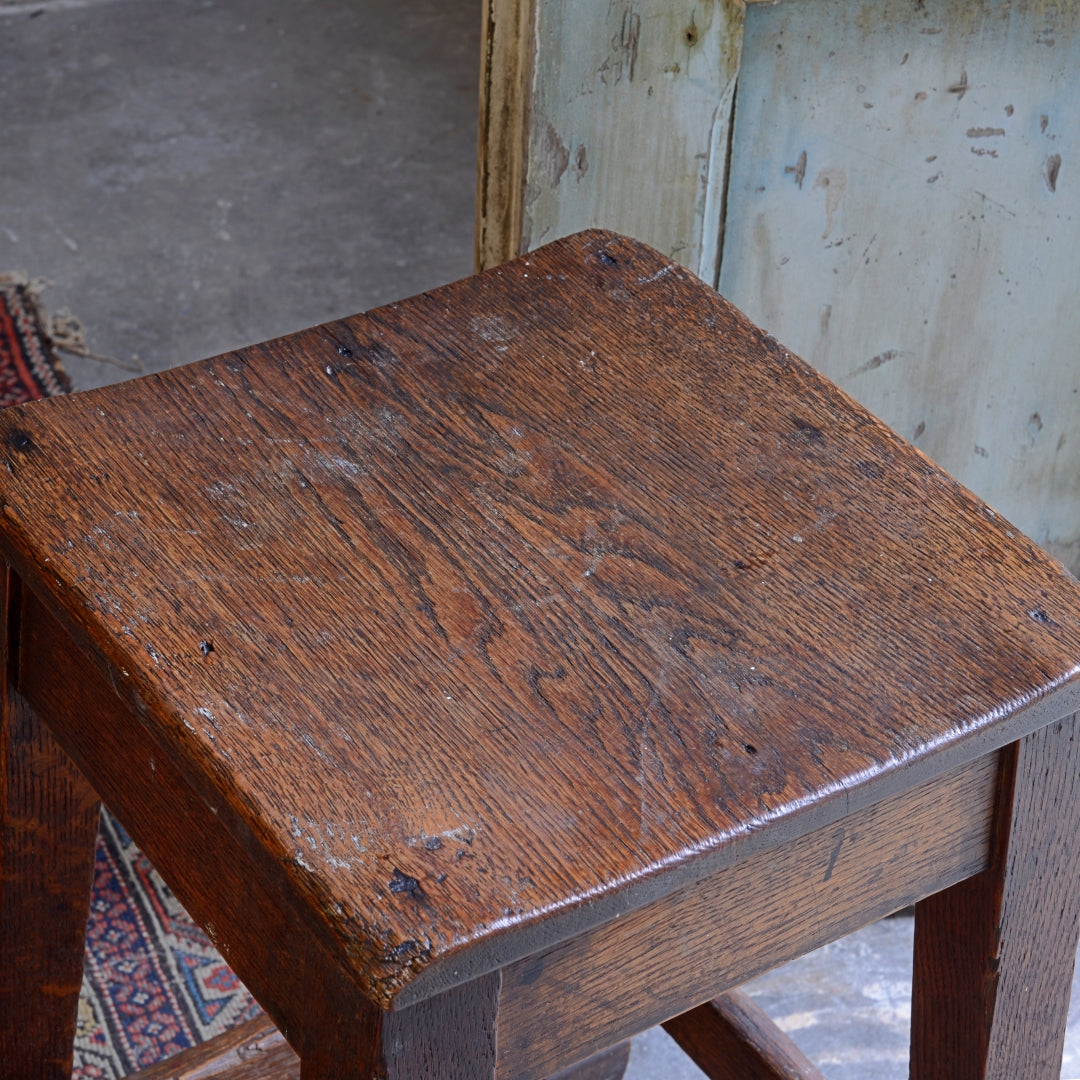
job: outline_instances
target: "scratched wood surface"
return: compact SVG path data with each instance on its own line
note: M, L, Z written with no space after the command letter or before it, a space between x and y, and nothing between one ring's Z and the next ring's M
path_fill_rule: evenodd
M655 251L595 232L562 242L498 270L374 312L145 379L0 414L4 543L21 575L94 657L170 765L261 870L260 890L290 896L290 917L342 957L370 1002L398 1009L676 888L739 856L798 836L1016 737L1077 707L1080 589L1042 551L710 291Z
M129 1075L128 1080L301 1080L300 1063L295 1053L266 1017L258 1017L189 1050Z
M739 86L720 291L1073 568L1080 569L1080 338L1077 155L1080 121L1075 105L1080 57L1080 8L1076 4L871 0L796 0L748 8Z
M844 388L1078 572L1080 568L1080 403L1077 293L1080 286L1074 157L1080 130L1074 103L1080 59L1080 7L1048 0L1020 5L991 1L772 0L747 6L717 2L686 5L639 0L581 2L489 0L488 8L505 8L484 55L478 198L478 266L490 266L573 229L602 224L642 239L689 267Z

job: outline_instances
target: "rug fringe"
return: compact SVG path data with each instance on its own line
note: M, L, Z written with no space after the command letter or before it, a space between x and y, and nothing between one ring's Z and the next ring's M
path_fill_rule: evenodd
M40 295L51 283L45 277L32 277L24 271L0 272L0 285L21 286L34 311L43 332L54 349L112 365L122 370L138 374L144 370L138 361L129 362L90 350L87 344L85 329L80 319L64 307L53 314L45 307Z

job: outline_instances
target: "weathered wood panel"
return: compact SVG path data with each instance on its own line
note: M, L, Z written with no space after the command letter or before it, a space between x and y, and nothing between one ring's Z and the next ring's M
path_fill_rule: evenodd
M489 0L484 60L478 218L478 264L491 265L585 227L602 226L633 234L696 271L710 283L716 280L730 117L741 42L743 11L737 0L628 0L580 3L563 0L535 0L532 19L499 17L500 0ZM530 79L527 108L512 104L524 78ZM496 136L507 149L508 158L497 154ZM520 170L513 165L513 154L525 154ZM515 120L522 125L519 134L506 133ZM513 58L504 71L499 69L499 57ZM528 37L511 44L513 34Z
M522 223L528 92L533 64L533 0L483 0L482 15L480 94L478 121L478 152L475 263L478 270L507 261L520 253Z
M1076 151L1080 127L1075 101L1080 65L1080 9L1077 5L802 0L748 9L734 136L721 291L1075 569L1080 563L1080 276Z

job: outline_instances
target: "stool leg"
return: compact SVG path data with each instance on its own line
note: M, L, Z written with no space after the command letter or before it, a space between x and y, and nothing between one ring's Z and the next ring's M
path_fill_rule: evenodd
M495 1080L496 1033L501 974L495 971L400 1012L379 1013L340 982L331 990L332 977L323 979L319 1021L308 1018L301 1040L300 1080ZM550 1080L621 1080L629 1058L630 1042L624 1042L556 1074Z
M17 692L19 657L20 582L0 566L0 663L5 682L0 729L0 1076L48 1080L70 1077L92 879L99 808L95 794Z
M550 1076L546 1080L621 1080L627 1067L631 1050L631 1041L624 1041L575 1065Z
M911 1062L911 1080L1058 1080L1080 921L1080 713L1031 734L1003 752L995 860L990 869L921 902L916 909Z
M320 989L323 1003L318 1020L310 1015L300 1036L301 1080L493 1080L495 1074L496 1030L501 974L495 971L399 1012L380 1012L360 997L359 992L339 984L337 990L328 992L329 978Z

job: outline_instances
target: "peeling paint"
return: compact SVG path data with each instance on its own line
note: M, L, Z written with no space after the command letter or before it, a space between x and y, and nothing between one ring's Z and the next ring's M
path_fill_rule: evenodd
M1049 156L1044 163L1043 174L1048 190L1052 193L1056 192L1058 179L1061 166L1061 155L1056 153Z
M540 153L540 161L541 167L551 187L557 187L570 162L570 152L559 136L553 125L549 121L544 130Z
M1080 138L1080 116L1073 107L1074 73L1080 69L1080 9L1073 5L952 5L942 0L921 0L921 10L898 5L885 25L873 0L803 0L748 8L743 68L740 72L720 289L725 296L841 385L1037 540L1080 569L1080 546L1066 548L1080 533L1080 440L1062 439L1080 426L1080 395L1074 395L1074 365L1063 364L1080 332L1079 219L1075 213L1067 148ZM810 188L792 183L800 150L807 152ZM821 183L824 164L847 175L842 196L833 175Z
M585 227L599 226L635 235L715 283L732 97L739 61L744 13L740 0L706 0L681 8L663 0L615 0L597 9L585 5L539 4L529 48L535 49L526 141L527 155L522 233L528 248Z
M589 165L586 147L584 144L580 144L575 151L573 162L573 171L576 179L579 183L588 171Z
M826 239L831 235L835 221L835 215L845 191L847 180L846 172L842 168L830 167L819 172L814 184L814 189L821 188L825 193L826 227L820 238Z
M785 166L785 174L793 174L797 186L801 191L806 174L807 164L807 154L804 148L800 153L794 166Z

